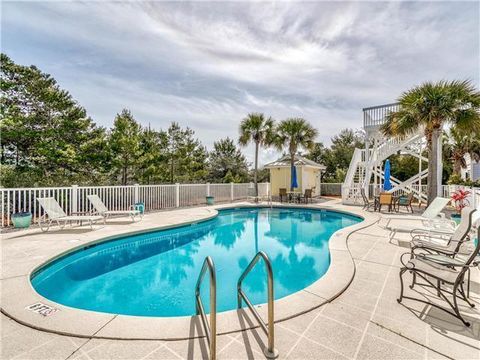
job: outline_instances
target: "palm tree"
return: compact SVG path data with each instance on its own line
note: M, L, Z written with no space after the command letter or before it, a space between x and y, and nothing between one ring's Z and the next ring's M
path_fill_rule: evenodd
M271 117L267 118L261 113L250 113L241 121L239 129L240 134L239 141L239 145L246 146L252 141L255 145L255 169L254 173L255 195L258 196L258 185L257 181L258 175L258 155L260 146L267 146L272 143L274 123L273 119Z
M288 118L280 123L275 132L277 132L274 143L279 150L281 150L285 147L287 147L290 158L291 169L293 169L295 161L295 155L299 148L304 148L309 149L313 148L315 139L318 134L317 130L312 127L305 119L299 118ZM292 186L291 189L293 191Z
M399 110L388 114L386 123L382 127L383 133L388 136L404 136L423 127L427 141L428 151L428 200L429 204L438 194L438 157L441 146L440 141L444 124L448 124L460 130L473 131L480 128L480 93L470 81L440 81L435 83L427 82L403 93L398 100L399 104Z
M458 129L452 128L450 131L450 145L453 164L454 174L461 176L461 169L466 167L465 155L469 154L471 161L480 161L480 133L473 132L471 131L467 132L461 131Z

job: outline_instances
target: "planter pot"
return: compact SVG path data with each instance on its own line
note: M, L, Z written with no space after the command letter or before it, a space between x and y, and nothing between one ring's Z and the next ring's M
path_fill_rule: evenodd
M461 219L461 215L459 214L455 214L457 213L451 215L451 219L455 221L458 225L460 223Z
M32 218L32 214L28 212L24 212L20 213L16 213L12 215L12 221L15 228L28 228L31 224Z
M139 202L134 204L135 210L141 211L139 212L144 215L145 205L143 202Z
M214 205L214 197L212 196L208 196L207 195L206 200L207 205Z

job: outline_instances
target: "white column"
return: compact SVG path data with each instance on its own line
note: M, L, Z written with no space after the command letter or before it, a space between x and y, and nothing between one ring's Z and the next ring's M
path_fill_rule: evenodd
M176 188L175 187L176 191L176 207L178 208L180 205L180 184L178 183L175 184Z
M71 195L70 212L70 213L77 212L78 210L78 185L72 185L71 187L72 191Z
M443 195L442 178L443 170L443 164L442 153L443 155L442 148L442 136L441 134L438 138L437 149L437 159L438 163L437 170L437 196L438 196L442 197Z
M230 189L231 197L231 201L235 200L234 199L234 183L232 182L229 184L231 185Z
M210 196L210 183L206 183L207 187L207 192L206 196Z
M139 185L138 183L133 185L135 186L134 190L134 201L135 203L139 202Z

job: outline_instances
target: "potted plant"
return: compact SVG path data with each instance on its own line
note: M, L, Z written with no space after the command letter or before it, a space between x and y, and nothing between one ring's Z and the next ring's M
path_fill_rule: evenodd
M457 213L451 215L451 218L458 223L459 223L461 217L461 213L462 209L469 205L469 203L468 199L467 199L471 192L467 190L458 189L452 194L451 198L454 204Z
M32 218L32 214L29 212L20 212L12 214L12 221L15 228L28 228L31 224Z
M206 201L207 205L214 205L214 196L206 196Z

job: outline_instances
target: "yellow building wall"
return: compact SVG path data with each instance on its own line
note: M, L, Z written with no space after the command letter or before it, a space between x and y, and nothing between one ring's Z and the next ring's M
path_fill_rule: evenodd
M305 167L303 170L302 178L304 187L303 186L303 190L315 188L313 194L314 196L320 194L320 170L318 169Z
M304 190L315 187L314 195L318 195L320 190L319 186L319 182L320 170L311 168L301 167L297 167L297 181L299 187L294 190L304 192ZM290 168L283 167L281 168L270 168L270 175L271 191L273 196L279 196L279 188L286 188L288 192L290 188L291 179Z
M271 195L275 196L279 196L279 188L286 188L288 191L290 187L290 168L271 168L270 171Z

